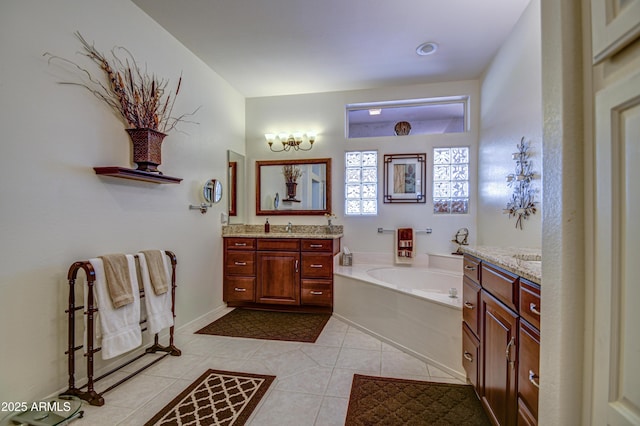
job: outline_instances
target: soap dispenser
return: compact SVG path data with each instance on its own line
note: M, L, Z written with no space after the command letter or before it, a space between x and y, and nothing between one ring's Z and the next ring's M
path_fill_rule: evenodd
M264 231L265 233L269 233L270 231L270 225L267 217L265 224L264 225Z

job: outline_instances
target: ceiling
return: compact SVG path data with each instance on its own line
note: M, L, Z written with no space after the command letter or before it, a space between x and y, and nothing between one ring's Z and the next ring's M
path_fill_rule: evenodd
M131 0L247 98L256 97L364 89L391 86L475 79L480 76L523 12L530 0L197 0ZM439 47L433 55L419 57L415 52L419 44L429 41L437 43Z

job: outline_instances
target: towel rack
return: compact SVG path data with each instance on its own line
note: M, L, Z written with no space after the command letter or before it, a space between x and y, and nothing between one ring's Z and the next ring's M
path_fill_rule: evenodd
M377 228L377 233L381 234L384 233L392 233L396 231L395 229L385 229L381 227ZM415 232L418 233L422 233L431 234L432 232L432 228L427 228L423 229L416 229Z
M95 383L148 354L159 352L167 352L162 356L157 358L112 385L103 391L104 393L123 383L169 355L180 356L181 352L174 344L174 325L169 328L169 346L160 346L158 334L154 335L154 344L148 348L141 354L94 379L94 354L102 349L94 346L94 337L95 313L98 312L94 295L95 271L89 261L78 261L71 265L68 272L69 290L68 310L64 310L68 315L68 350L64 352L68 356L69 388L60 395L71 395L76 396L86 401L91 405L98 406L104 405L104 399L101 394L97 393L94 387ZM83 348L84 344L75 346L75 312L84 309L83 315L87 315L87 346L85 354L88 380L86 384L78 388L75 383L75 367L76 357L75 352ZM75 306L75 281L80 270L85 272L87 283L87 306ZM171 290L172 304L171 308L174 319L175 317L176 266L177 262L175 254L169 251L164 251L171 263ZM140 288L140 297L144 298L144 290ZM146 323L146 318L139 323ZM138 258L138 254L133 257Z

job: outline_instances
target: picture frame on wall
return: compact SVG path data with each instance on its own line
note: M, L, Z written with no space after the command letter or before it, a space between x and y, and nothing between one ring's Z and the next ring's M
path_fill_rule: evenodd
M383 159L384 169L384 184L383 203L426 203L426 153L419 153L417 154L386 154Z

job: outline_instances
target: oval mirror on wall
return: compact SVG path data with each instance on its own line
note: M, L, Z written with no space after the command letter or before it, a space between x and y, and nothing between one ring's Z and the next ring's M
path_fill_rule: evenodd
M221 200L222 196L223 189L222 188L222 184L216 179L209 179L205 184L203 188L203 196L206 202L211 204L213 203L217 203Z

